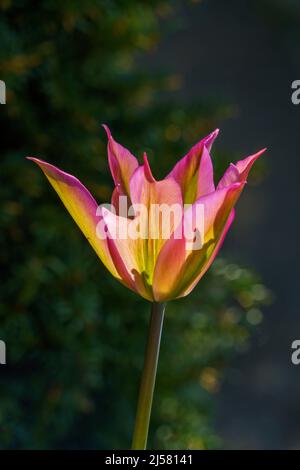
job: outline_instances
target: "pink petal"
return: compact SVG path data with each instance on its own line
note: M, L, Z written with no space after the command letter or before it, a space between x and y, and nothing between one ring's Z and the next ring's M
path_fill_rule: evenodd
M118 273L124 282L126 286L148 300L153 301L152 293L151 289L147 283L143 267L143 259L139 250L139 241L131 238L129 235L129 227L134 221L117 215L103 207L102 212L104 220L106 225L108 238L107 238L109 250L111 256Z
M145 151L143 156L144 162L144 171L146 180L150 183L154 183L156 181L153 176L149 163L148 158L146 153Z
M148 233L147 237L137 240L138 250L142 257L143 261L143 271L147 274L150 284L151 282L156 259L162 247L167 240L165 228L169 229L169 235L173 232L175 225L180 223L180 215L178 220L172 216L172 210L182 210L182 196L180 188L174 179L166 179L159 181L155 181L150 170L147 159L144 165L138 168L133 175L130 181L130 196L135 210L135 214L139 219L140 226L143 233ZM162 205L166 210L170 208L171 218L163 217L158 220L154 215L152 211L156 206L157 208ZM146 211L139 211L139 206L146 209Z
M67 173L48 163L32 157L26 157L33 161L41 168L43 172L69 212L103 263L112 274L120 280L120 277L114 265L108 249L106 240L98 237L96 232L97 226L102 217L96 215L98 204L90 193L78 179Z
M246 180L251 169L254 163L267 149L263 149L255 154L237 162L236 164L231 163L228 169L226 170L217 187L219 189L226 187L235 182L241 182Z
M219 132L218 129L203 139L190 150L187 155L180 160L169 174L167 178L174 178L179 184L182 190L185 204L194 203L197 199L203 195L214 191L213 168L211 158L209 153L213 143Z
M198 275L185 291L181 293L180 297L188 295L195 287L207 271L212 264L216 257L223 244L229 229L233 222L235 217L235 209L232 209L232 210L228 218L220 238L212 252L210 256L207 260L203 267L203 268Z
M121 194L129 194L129 182L132 175L138 166L138 162L136 158L125 148L114 140L109 129L106 125L103 125L108 137L108 156L109 164L112 176L116 187L118 187Z
M172 237L163 247L157 259L154 275L153 286L154 297L156 301L163 301L183 296L194 286L206 271L210 265L211 257L215 255L220 247L226 227L230 225L232 209L238 198L243 188L244 183L236 183L227 188L217 190L213 193L202 197L190 208L185 212L184 217L187 218L196 210L197 205L203 205L204 211L204 234L203 245L200 250L193 250L187 247L187 242L186 235L179 238ZM177 228L178 233L183 234L183 219L182 226ZM194 229L198 229L195 225Z
M151 203L156 204L168 204L166 205L178 204L182 205L182 194L179 185L172 179L166 179L159 181L154 180L154 178L149 177L149 171L146 165L142 165L134 173L130 181L130 196L133 204L143 204L147 205Z

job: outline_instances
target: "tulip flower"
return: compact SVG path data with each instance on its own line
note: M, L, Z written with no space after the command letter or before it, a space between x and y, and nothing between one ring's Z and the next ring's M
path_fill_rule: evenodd
M48 163L32 157L27 157L38 164L69 212L103 263L113 276L124 285L152 303L152 314L139 399L133 443L133 449L140 449L146 446L165 305L167 301L185 296L192 291L214 260L234 219L234 207L244 187L251 167L264 150L230 165L215 187L213 169L210 153L213 142L219 133L217 129L198 143L180 160L163 180L155 180L145 153L142 166L132 153L114 140L107 126L104 126L108 137L108 161L115 187L112 195L110 207L99 206L88 190L78 179ZM169 236L165 237L164 226L167 219ZM121 212L124 205L130 208L127 213ZM165 208L157 216L157 209ZM170 214L170 207L175 211ZM198 246L195 239L201 242Z

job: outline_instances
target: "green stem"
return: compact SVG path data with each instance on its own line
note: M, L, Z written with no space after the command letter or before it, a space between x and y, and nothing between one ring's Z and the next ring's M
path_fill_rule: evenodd
M142 377L139 394L134 432L132 446L132 450L146 450L149 425L153 398L160 345L161 335L163 323L165 307L166 303L152 303L151 319L145 356Z

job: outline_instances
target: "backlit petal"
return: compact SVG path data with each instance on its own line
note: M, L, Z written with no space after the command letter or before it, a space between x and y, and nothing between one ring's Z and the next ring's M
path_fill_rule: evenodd
M245 158L245 159L239 161L235 164L231 163L230 165L219 182L217 188L220 189L230 185L231 183L246 181L249 173L254 163L267 149L263 149L255 154Z
M183 225L183 221L181 227L176 229L183 235L179 238L172 237L163 247L158 257L154 273L153 288L154 296L157 301L163 301L185 295L190 286L194 286L207 269L209 265L211 258L217 252L221 245L226 228L228 229L230 224L232 209L238 198L243 188L244 183L234 183L229 188L225 188L200 198L193 206L186 211L184 217L187 218L192 216L199 204L203 207L204 219L204 227L202 241L202 247L199 249L192 249L191 240L184 231ZM191 220L198 220L193 216ZM194 229L198 229L195 225Z
M121 145L114 140L109 129L106 125L103 125L108 137L108 145L107 147L109 164L112 176L115 184L118 188L121 194L129 195L129 184L131 176L139 165L137 160L131 153L131 152Z
M180 296L181 297L188 295L194 288L207 271L213 262L222 246L225 239L228 231L234 220L235 214L235 209L232 210L228 218L220 238L218 242L214 246L214 247L210 252L210 256L208 256L205 263L204 262L201 270L194 280L189 285L185 290L181 291Z
M108 248L106 240L98 238L96 231L97 225L100 221L100 217L96 215L98 205L94 198L81 182L73 176L48 163L32 157L27 157L36 163L41 169L55 190L72 217L75 221L103 263L112 274L120 280L120 277L112 261Z
M107 239L109 251L118 272L127 287L136 292L143 297L149 300L153 300L151 287L148 284L142 267L143 265L139 250L138 249L138 241L130 236L130 225L134 224L134 220L119 216L103 207L102 213L106 226L108 238Z
M145 164L137 169L131 179L130 184L130 194L132 203L135 210L135 214L138 219L140 232L144 234L144 238L137 240L138 249L142 262L141 268L146 274L149 284L151 284L156 259L164 243L168 240L176 225L180 223L182 212L182 195L179 185L172 178L159 181L154 180L147 159Z
M180 160L169 174L167 178L174 178L179 184L182 190L184 203L188 204L193 203L200 197L211 192L215 189L214 185L212 161L209 153L213 143L218 134L219 130L218 129L203 139L192 148L185 157Z

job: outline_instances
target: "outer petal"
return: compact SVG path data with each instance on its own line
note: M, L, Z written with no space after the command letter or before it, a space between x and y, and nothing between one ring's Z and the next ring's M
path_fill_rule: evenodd
M201 204L204 209L204 238L201 250L193 250L187 247L187 241L186 236L179 238L172 237L163 247L157 260L154 274L153 289L155 300L162 301L183 296L190 292L208 268L221 245L227 231L232 221L233 214L232 210L243 188L244 183L234 183L230 187L217 190L213 193L200 198L185 214L184 217L190 216L189 212L193 213L196 209L197 205ZM185 234L181 225L180 229L182 234Z
M228 218L223 231L219 240L211 251L211 253L199 274L196 277L186 290L181 293L180 297L188 295L194 288L207 271L213 262L222 246L228 231L232 224L234 220L235 214L235 209L232 209L232 210Z
M103 125L108 137L108 156L109 164L112 176L115 184L121 194L125 195L129 195L129 182L132 175L136 169L139 165L137 159L125 148L114 140L109 129L106 125Z
M187 155L180 160L169 174L167 178L174 178L179 184L182 190L184 201L187 204L194 203L197 199L203 195L208 194L214 191L213 168L211 158L209 153L213 143L219 132L218 129L203 139L190 150Z
M120 276L117 271L114 265L105 239L99 239L95 231L100 219L96 214L98 205L90 193L78 179L67 173L48 163L32 157L27 158L38 164L64 204L66 208L81 230L103 263L114 276L120 280Z
M231 163L230 165L219 182L217 188L220 189L230 185L235 182L241 182L246 180L251 169L254 163L267 149L263 149L255 154L237 162L236 164Z

